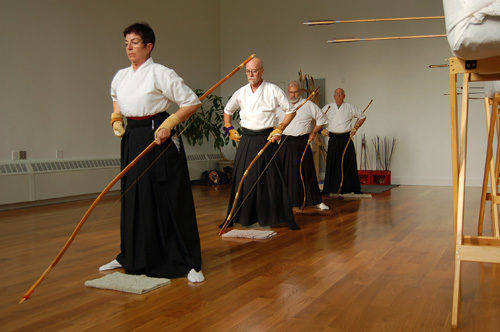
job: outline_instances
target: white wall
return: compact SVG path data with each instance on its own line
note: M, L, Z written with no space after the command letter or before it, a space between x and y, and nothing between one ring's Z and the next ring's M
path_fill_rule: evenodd
M109 85L115 71L129 65L121 46L123 28L134 21L148 21L156 31L157 43L153 58L158 62L174 68L192 88L207 88L254 52L265 62L265 79L276 82L285 82L296 78L298 69L317 77L326 79L327 101L331 103L333 90L340 85L346 89L347 100L363 108L373 98L374 102L367 114L368 120L362 129L368 136L395 136L398 141L392 167L393 183L450 185L451 181L449 105L447 69L428 69L427 65L444 63L444 59L451 55L445 39L408 40L335 44L327 44L326 40L341 37L357 36L361 37L444 33L444 21L436 21L347 24L323 27L308 27L300 24L307 20L328 18L339 19L443 15L442 3L434 0L387 0L377 1L355 0L348 2L322 0L302 1L294 0L280 1L188 0L184 1L78 0L0 0L0 62L3 66L0 81L0 161L9 161L13 150L27 150L29 160L54 159L56 150L63 149L65 159L78 158L115 157L119 156L119 140L113 135L109 126L111 108ZM471 108L468 183L480 185L484 152L484 113L481 101L471 101ZM221 88L220 93L227 98L246 81L241 71ZM201 148L188 147L188 152L213 152L209 144ZM229 147L224 152L231 154L235 151Z
M342 24L330 26L311 27L300 24L306 21L320 19L350 19L425 16L443 15L442 1L433 0L331 1L323 0L301 1L297 0L279 1L254 0L250 3L241 1L222 0L220 18L222 71L226 71L248 54L255 53L264 60L265 69L264 78L273 82L285 82L297 78L298 69L315 77L326 79L326 102L333 102L333 90L338 87L343 87L347 93L346 101L364 108L372 98L374 103L367 112L368 119L359 134L366 133L367 137L383 136L396 137L397 145L391 168L393 184L451 185L451 154L449 97L442 94L449 93L449 78L447 68L429 70L427 65L444 63L451 54L446 38L385 41L368 41L356 43L326 44L327 40L345 37L367 37L436 34L445 34L444 20ZM469 146L468 185L480 185L484 160L485 138L483 101L471 101L471 113L469 125ZM229 96L240 86L245 83L244 74L240 74L238 80L232 80L222 88L223 96Z
M220 75L219 2L215 0L162 1L158 0L133 1L127 0L67 0L0 0L0 61L2 68L0 79L0 161L9 161L13 150L27 150L28 159L55 159L57 149L63 150L64 158L108 157L119 156L119 139L114 136L109 125L109 118L112 110L109 88L111 80L117 70L130 65L124 51L120 46L123 41L122 30L130 24L139 21L147 21L155 31L157 42L153 55L155 61L175 69L185 80L190 87L207 89L218 80Z

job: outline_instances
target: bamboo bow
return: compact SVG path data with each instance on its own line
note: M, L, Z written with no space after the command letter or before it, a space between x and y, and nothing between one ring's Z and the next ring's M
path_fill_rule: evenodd
M233 217L233 213L235 209L243 183L250 170L259 158L270 145L272 143L270 139L264 146L257 154L244 172L242 177L239 183L234 199L232 207L218 235L222 235L225 229ZM296 109L297 112L304 104L318 93L319 87L309 95ZM245 197L240 206L241 207L245 201L246 197ZM247 195L247 198L250 193L250 191ZM271 158L271 162L274 157Z
M349 144L355 134L351 131L349 138L343 152L341 160L341 180L337 194L338 193L340 193L343 185L344 175L343 164L346 151ZM369 107L373 101L373 99L372 99L362 112L363 115L365 112Z
M300 161L299 168L299 172L302 184L303 190L303 203L300 208L302 211L305 207L306 201L306 189L305 182L303 177L302 168L303 160L304 158L309 145L312 141L309 139L303 151ZM317 140L319 148L319 149L324 148L321 142ZM331 106L328 106L327 110L324 112L325 116L328 112Z
M311 139L309 138L303 151L300 161L299 172L302 184L303 192L303 202L300 209L302 210L305 208L306 202L306 188L302 170L303 159L304 159L306 153L310 143L311 143Z
M150 145L145 148L133 161L129 164L107 185L90 206L61 250L56 257L35 283L33 285L25 294L21 299L19 303L21 303L30 298L36 288L41 283L60 260L75 238L77 234L91 213L109 190L133 167L157 144L153 141ZM253 54L242 63L234 69L227 75L208 90L198 99L201 101L203 100L217 88L242 68L252 59L256 56ZM182 131L178 134L181 135Z
M395 21L408 21L415 20L438 19L444 19L444 16L429 16L425 17L414 17L392 18L369 19L338 20L312 20L307 22L303 22L302 24L311 26L320 25L328 25L342 23L351 23L368 22L372 22Z

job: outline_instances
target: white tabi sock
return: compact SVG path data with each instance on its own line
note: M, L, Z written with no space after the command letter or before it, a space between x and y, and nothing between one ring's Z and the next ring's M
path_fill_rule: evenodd
M206 279L205 278L201 270L197 272L196 273L195 269L191 269L188 274L187 277L189 281L195 283L202 282Z
M122 266L116 259L106 264L99 267L99 271L103 271L115 269L123 267Z
M322 210L328 210L330 209L329 206L322 202L322 203L316 205L316 207Z

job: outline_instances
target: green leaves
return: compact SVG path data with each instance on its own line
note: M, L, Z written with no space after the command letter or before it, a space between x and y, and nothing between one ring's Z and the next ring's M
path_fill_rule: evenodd
M179 125L182 131L186 128L183 134L189 144L193 146L197 144L201 145L211 137L213 138L214 149L219 150L229 143L230 139L222 130L224 123L224 107L222 97L212 94L211 94L202 102L201 109L192 115L189 120ZM194 92L199 96L203 95L204 91L197 89ZM239 119L238 112L233 115L233 120ZM234 147L236 146L235 142L231 141Z

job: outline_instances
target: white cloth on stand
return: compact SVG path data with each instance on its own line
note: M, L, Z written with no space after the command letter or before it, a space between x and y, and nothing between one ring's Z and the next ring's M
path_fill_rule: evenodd
M500 81L486 81L484 84L484 93L485 97L493 98L495 93L500 93Z
M500 56L500 0L443 0L447 36L451 49L455 56L468 60L474 60L497 56Z

